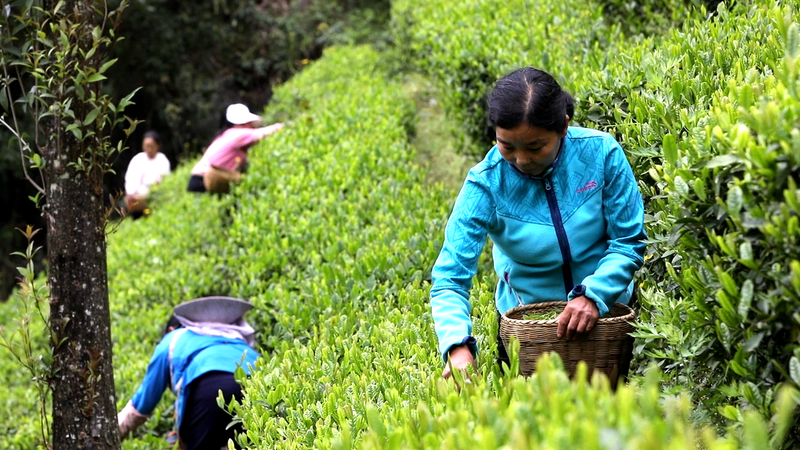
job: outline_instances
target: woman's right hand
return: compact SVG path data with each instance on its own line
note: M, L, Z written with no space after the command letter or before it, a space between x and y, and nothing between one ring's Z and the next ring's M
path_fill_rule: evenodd
M477 369L477 365L473 356L469 348L465 343L461 345L453 346L449 352L449 360L443 372L442 376L446 379L450 377L453 369L466 372L468 366L471 364L476 371Z
M268 132L265 134L268 135L274 133L280 130L285 126L284 123L275 123L268 126Z

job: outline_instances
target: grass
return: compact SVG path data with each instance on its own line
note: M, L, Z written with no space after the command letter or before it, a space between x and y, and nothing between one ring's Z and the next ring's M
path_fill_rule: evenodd
M412 73L405 76L403 87L405 94L415 102L417 114L415 134L412 138L411 143L417 151L416 163L427 170L426 181L432 184L442 183L447 189L458 192L469 169L478 162L460 152L460 141L458 133L459 128L448 119L437 100L435 91L430 81L421 75Z

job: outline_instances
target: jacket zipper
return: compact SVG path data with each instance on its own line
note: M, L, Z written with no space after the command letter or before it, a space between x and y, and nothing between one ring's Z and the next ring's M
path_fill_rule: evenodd
M545 192L549 208L556 232L557 237L562 256L563 263L562 268L562 272L565 288L567 295L574 288L570 264L572 260L569 242L565 231L561 214L558 205L554 190L552 188L549 178L545 178L544 181Z
M504 279L509 288L509 292L516 297L517 301L518 299L519 306L523 306L523 303L521 298L512 287L510 281L510 275L508 271L504 271Z

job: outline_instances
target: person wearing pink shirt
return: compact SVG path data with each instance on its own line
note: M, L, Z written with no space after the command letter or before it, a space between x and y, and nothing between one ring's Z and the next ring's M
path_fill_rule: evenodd
M222 133L211 143L202 157L192 170L187 190L195 193L211 192L228 193L230 188L230 183L239 181L241 177L241 172L246 163L248 150L257 141L281 129L284 125L280 122L264 127L257 127L261 119L258 115L252 114L244 104L238 103L227 106L226 118L233 126Z

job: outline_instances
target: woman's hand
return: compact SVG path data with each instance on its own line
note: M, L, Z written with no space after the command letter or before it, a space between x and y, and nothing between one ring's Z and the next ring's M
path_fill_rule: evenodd
M280 130L285 126L284 123L276 123L272 124L265 128L268 128L267 133L264 135L268 135L276 132Z
M575 333L582 333L590 331L596 323L599 317L599 312L594 301L584 296L581 296L569 301L563 312L558 316L557 337L559 339L565 336L567 340L571 339Z
M449 354L449 360L443 372L442 376L446 379L451 376L451 368L457 370L461 370L466 372L468 365L472 365L477 371L477 365L468 346L465 344L451 347Z

